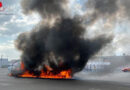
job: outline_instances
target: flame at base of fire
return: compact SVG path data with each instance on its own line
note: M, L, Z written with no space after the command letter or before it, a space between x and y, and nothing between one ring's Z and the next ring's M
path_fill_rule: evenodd
M18 75L18 77L31 78L41 78L54 79L71 79L72 78L71 74L71 70L64 70L66 71L62 71L58 74L56 74L56 75L50 72L49 71L45 73L43 70L39 76L37 76L32 74L27 71L25 71L22 75Z
M72 79L72 74L71 76L72 71L70 70L65 70L67 71L62 71L58 74L53 74L52 72L48 72L46 73L42 71L40 75L38 76L37 76L33 74L29 73L29 71L25 71L24 73L16 75L17 74L9 73L8 76L20 77L25 78L40 78L53 79Z
M40 75L38 75L38 76L33 73L31 73L27 70L25 70L25 67L23 62L21 62L21 65L20 70L13 71L15 72L19 72L21 73L16 73L18 74L12 72L12 73L9 74L9 76L13 76L27 78L41 78L54 79L71 79L72 77L72 70L71 69L67 70L64 70L56 74L53 73L52 70L53 72L52 68L48 67L50 66L45 65L47 70L49 71L44 72L42 69Z

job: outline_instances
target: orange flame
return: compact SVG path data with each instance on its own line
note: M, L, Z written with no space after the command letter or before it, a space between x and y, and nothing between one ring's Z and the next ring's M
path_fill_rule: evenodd
M40 75L38 76L37 76L32 73L28 73L30 72L26 70L20 75L18 76L21 77L32 78L30 77L34 78L46 78L50 79L48 78L52 79L50 78L55 79L71 79L72 78L71 74L72 72L70 68L70 70L66 70L62 71L61 72L57 74L54 74L50 71L54 70L52 68L46 65L45 67L46 67L48 71L46 72L45 72L42 70ZM24 65L25 64L21 63L21 70L24 70Z

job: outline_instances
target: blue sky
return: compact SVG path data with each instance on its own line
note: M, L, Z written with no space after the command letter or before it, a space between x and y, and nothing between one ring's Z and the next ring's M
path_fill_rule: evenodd
M40 20L40 16L38 14L34 14L27 16L22 13L22 10L20 4L20 0L0 0L1 1L3 2L3 7L7 10L0 12L0 55L3 55L3 57L7 58L8 56L9 60L15 59L19 59L20 58L20 54L21 52L16 49L14 45L15 44L15 40L20 33L31 30ZM124 22L117 23L113 30L115 37L113 43L112 41L112 45L115 49L115 52L114 50L113 55L122 55L122 53L125 53L130 55L130 42L129 44L130 36L130 32L129 28L130 24L128 20L124 20L126 21ZM70 7L72 8L72 12L77 14L81 14L82 15L84 13L82 5L84 0L71 0L71 4ZM96 24L95 25L90 28L90 29L95 30L97 30L97 28L101 28L100 25ZM4 15L4 13L10 13L13 15ZM32 21L33 19L33 23ZM109 54L108 52L107 54Z
M5 8L5 11L1 11L0 14L0 55L1 55L6 58L7 58L8 56L9 60L14 59L19 59L20 57L20 52L18 51L17 50L14 45L15 40L20 33L31 30L35 25L36 24L38 23L39 19L40 19L38 15L30 15L29 17L24 15L23 13L22 15L22 10L20 4L20 0L0 0L3 4L3 8ZM6 15L6 13L12 14L10 15ZM33 19L33 23L32 21Z

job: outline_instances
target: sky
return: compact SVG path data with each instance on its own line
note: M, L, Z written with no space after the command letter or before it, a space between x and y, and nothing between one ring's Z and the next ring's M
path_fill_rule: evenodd
M8 58L9 60L18 59L20 58L21 52L16 49L15 46L15 41L19 34L26 31L29 31L37 25L40 20L40 16L39 15L35 13L27 16L22 13L22 9L20 4L21 0L0 0L3 4L4 11L1 11L0 9L0 56L2 56L4 58ZM105 55L122 55L123 53L127 53L125 54L130 55L130 42L129 44L130 36L130 29L129 31L130 22L126 20L124 21L126 22L121 21L121 22L116 23L115 28L114 26L113 31L115 36L113 41L110 46L113 48L114 48L114 52L112 53L108 53ZM75 14L84 14L84 13L82 5L85 0L71 0L69 5L72 9L72 13ZM94 31L95 30L97 30L97 28L101 28L102 27L99 23L95 23L90 29Z
M23 32L31 30L31 28L32 28L37 24L40 19L38 15L34 14L36 15L25 16L22 12L21 6L20 3L22 1L18 0L0 0L3 4L3 8L5 8L5 10L4 11L0 11L0 56L2 56L4 58L9 58L9 60L15 59L19 59L20 57L20 51L18 51L15 47L15 41L18 35Z

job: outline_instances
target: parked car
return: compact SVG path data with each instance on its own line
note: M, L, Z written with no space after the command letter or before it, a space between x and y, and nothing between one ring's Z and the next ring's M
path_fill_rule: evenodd
M122 71L125 72L130 72L130 67L128 68L123 68Z
M22 62L18 61L13 63L8 67L9 75L11 74L12 76L12 73L14 77L16 75L20 73L21 73L21 63Z

